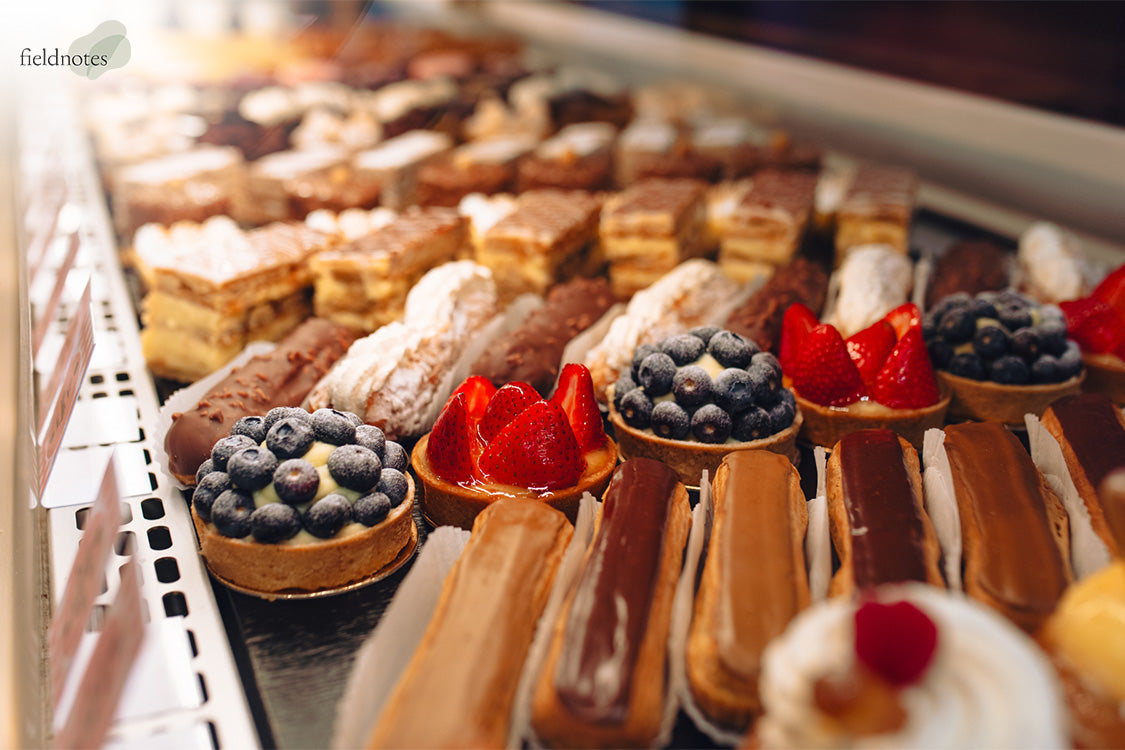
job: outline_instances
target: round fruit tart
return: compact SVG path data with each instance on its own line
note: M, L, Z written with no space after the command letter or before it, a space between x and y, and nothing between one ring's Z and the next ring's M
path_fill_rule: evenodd
M953 294L941 300L926 314L922 328L929 354L942 382L951 392L950 416L965 419L997 421L1022 428L1027 412L1040 417L1053 400L1078 392L1084 376L1082 357L1077 344L1069 339L1065 317L1057 306L1040 304L1016 291L982 292L974 297L964 293Z
M1083 390L1105 394L1117 405L1125 405L1125 264L1108 275L1095 289L1090 297L1063 302L1059 306L1065 315L1069 336L1079 345L1087 374Z
M511 382L498 389L482 376L470 377L450 395L431 432L420 439L412 451L412 463L422 487L421 502L422 513L434 526L449 525L470 529L476 516L493 501L502 497L516 497L548 503L574 521L582 494L588 491L597 497L604 491L617 460L617 446L605 434L589 371L584 365L564 365L554 394L546 401L526 382Z
M233 425L230 435L216 442L209 459L200 467L192 500L192 515L206 564L212 573L232 586L265 596L333 590L369 578L408 558L418 537L412 516L414 485L408 473L408 455L398 443L386 440L380 428L365 424L354 414L324 408L311 413L297 407L278 407L261 416L243 417Z
M779 351L782 369L805 419L801 436L813 444L830 447L846 435L862 429L888 428L920 449L925 431L942 425L951 399L940 390L924 343L919 309L911 302L895 308L873 324L845 339L833 325L820 324L813 311L797 303L785 312Z
M660 460L677 472L685 485L698 487L703 469L714 475L724 456L739 450L766 450L797 460L796 439L802 420L792 392L782 386L782 370L775 355L761 351L754 342L735 333L708 325L665 338L657 344L643 344L634 351L631 368L622 373L610 391L610 418L623 458L645 457Z

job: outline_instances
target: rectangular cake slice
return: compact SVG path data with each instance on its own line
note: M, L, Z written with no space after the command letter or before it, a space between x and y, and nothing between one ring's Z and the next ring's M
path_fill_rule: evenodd
M725 222L724 233L720 240L719 264L731 278L746 280L790 261L796 254L809 223L812 212L817 179L816 175L807 172L766 169L755 174L751 187Z
M418 172L422 165L450 151L454 145L447 134L424 130L415 130L390 139L369 150L356 155L354 162L356 173L361 179L369 179L381 185L381 205L398 210L417 203L417 186Z
M567 126L538 146L535 151L519 164L518 185L520 192L540 188L555 188L577 190L599 190L608 188L612 180L612 148L616 135L614 127L608 123L586 122Z
M859 167L839 207L837 214L836 248L837 262L841 261L850 248L860 245L876 243L888 244L905 255L909 250L909 229L918 187L917 177L912 171L899 167L865 164Z
M418 173L417 197L420 205L456 206L464 196L476 192L492 194L511 191L515 185L519 160L527 155L537 144L536 138L525 136L500 136L464 144L453 151L422 166Z

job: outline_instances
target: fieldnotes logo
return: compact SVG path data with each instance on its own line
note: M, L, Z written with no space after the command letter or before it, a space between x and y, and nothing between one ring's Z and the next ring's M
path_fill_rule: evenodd
M20 61L21 66L42 67L68 67L78 76L92 80L111 70L122 68L130 59L131 47L124 24L114 19L99 24L91 33L74 40L65 54L56 47L52 52L44 48L37 52L25 47L21 52Z

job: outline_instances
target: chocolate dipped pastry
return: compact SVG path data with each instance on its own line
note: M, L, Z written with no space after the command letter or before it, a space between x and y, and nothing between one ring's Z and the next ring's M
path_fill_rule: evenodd
M558 375L562 353L569 341L600 319L613 304L615 299L606 280L579 278L553 287L547 296L544 306L532 312L521 326L514 331L503 341L485 351L472 367L472 374L483 376L498 387L513 381L527 382L543 395L549 395Z
M955 424L945 428L944 448L948 458L960 519L964 565L963 578L966 593L1001 612L1026 631L1034 632L1052 612L1072 577L1069 565L1069 521L1059 500L1016 437L997 422Z
M174 416L172 426L165 435L164 448L169 457L169 470L182 484L195 484L197 470L210 457L213 444L229 433L233 424L243 417L264 414L274 407L299 405L314 385L347 350L355 337L348 329L324 319L310 318L285 337L270 354L255 357L226 377L191 410Z
M1010 286L1014 263L1014 256L987 240L968 240L955 243L942 254L934 266L926 292L925 305L927 309L951 294L962 292L972 295L987 291L1002 291Z
M556 622L552 642L535 690L532 705L532 727L540 740L553 747L604 746L609 747L648 746L660 732L667 690L667 652L672 600L691 521L687 493L674 472L660 462L640 458L627 461L617 468L605 495L598 526L576 585Z
M816 312L821 310L825 301L829 277L821 266L804 258L796 258L789 263L778 268L764 285L742 305L732 312L726 323L726 328L752 340L763 350L777 353L785 311L793 304L799 303Z
M1073 482L1088 511L1094 531L1105 544L1111 555L1120 555L1105 510L1096 490L1114 469L1125 466L1125 418L1106 395L1084 393L1062 398L1052 403L1042 417L1042 424L1055 438L1061 449Z
M888 429L866 429L844 436L834 447L827 463L826 485L831 533L840 566L829 587L829 594L840 595L882 584L912 581L944 586L940 568L941 549L931 522L923 506L921 474L917 452L908 442Z
M564 515L546 505L504 498L490 505L475 521L469 541L445 580L437 606L417 650L388 698L370 736L367 747L504 747L510 727L511 711L522 665L573 530Z
M803 545L809 518L797 471L785 457L760 450L730 453L719 468L713 481L714 523L686 652L688 681L694 699L707 716L715 722L739 730L747 728L752 717L762 712L758 688L762 654L767 644L784 631L790 620L811 603Z

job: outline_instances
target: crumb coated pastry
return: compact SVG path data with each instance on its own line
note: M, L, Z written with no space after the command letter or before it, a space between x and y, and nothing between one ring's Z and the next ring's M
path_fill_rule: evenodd
M755 727L755 739L760 747L777 748L841 747L1056 748L1066 744L1064 719L1049 664L1031 640L1006 621L970 600L927 585L906 584L876 588L863 597L833 598L805 610L766 650L760 687L765 713Z
M504 747L510 729L512 708L523 662L573 530L564 515L548 506L506 498L491 505L474 523L471 538L444 581L438 604L413 657L388 698L370 736L368 748L441 747Z
M833 282L838 286L838 294L825 321L835 325L845 338L871 325L893 308L907 302L913 280L913 267L911 261L888 245L864 245L850 249Z
M829 276L819 264L804 258L797 258L789 263L778 268L760 289L743 304L732 312L725 325L730 330L752 340L764 351L771 351L777 355L784 313L791 305L799 303L817 313L824 307Z
M647 459L631 459L617 468L605 495L600 517L578 581L556 622L551 645L535 689L532 706L532 728L539 739L551 747L639 747L651 744L659 732L667 693L667 651L673 593L680 571L683 552L691 522L687 493L674 472L661 463Z
M495 345L486 350L472 367L472 374L484 376L497 388L511 381L526 381L542 395L548 395L554 386L558 374L563 351L570 340L599 320L614 303L614 297L605 280L579 278L553 287L547 295L544 306L533 311L521 326Z
M349 330L324 319L310 318L285 337L270 354L254 357L217 384L192 410L173 416L173 423L164 438L164 448L169 457L169 469L179 482L194 485L199 467L210 455L212 446L241 418L264 413L277 406L298 406L316 383L344 353L355 338Z
M808 514L797 471L787 459L769 452L735 452L725 458L713 479L713 496L715 518L686 652L688 681L693 698L708 717L721 725L740 730L746 729L752 717L762 711L758 690L762 653L769 642L782 633L792 617L811 604L804 548Z
M925 304L927 309L951 294L962 292L974 295L986 291L1002 291L1010 286L1015 263L1013 255L989 240L968 240L955 243L943 252L934 266L926 292Z
M1082 259L1083 251L1079 240L1056 225L1046 222L1036 222L1023 233L1019 240L1018 258L1022 277L1020 287L1039 301L1049 303L1075 299L1083 296L1089 291Z

